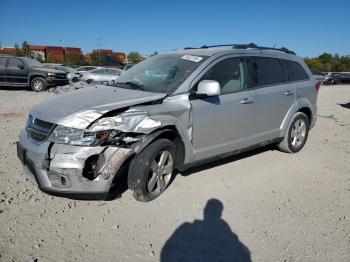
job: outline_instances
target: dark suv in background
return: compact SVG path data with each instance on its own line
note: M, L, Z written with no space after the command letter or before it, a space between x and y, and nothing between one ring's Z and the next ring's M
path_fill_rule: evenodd
M22 57L17 57L5 55L0 55L0 86L29 86L33 90L37 92L44 91L47 87L51 86L55 86L64 85L69 83L66 72L46 68L39 62L33 59Z

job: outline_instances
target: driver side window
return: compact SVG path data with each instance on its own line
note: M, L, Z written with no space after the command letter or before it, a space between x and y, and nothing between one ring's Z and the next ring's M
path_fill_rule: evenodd
M241 91L244 87L245 83L244 60L240 58L234 57L236 58L229 58L221 61L217 63L208 70L201 78L199 82L203 80L214 80L220 83L221 90L221 94L225 94L237 92Z

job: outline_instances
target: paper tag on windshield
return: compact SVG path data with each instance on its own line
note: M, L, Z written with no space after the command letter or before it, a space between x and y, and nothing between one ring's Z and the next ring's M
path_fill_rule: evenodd
M185 55L181 57L181 59L190 60L188 61L198 62L202 60L203 58L201 57L189 55Z

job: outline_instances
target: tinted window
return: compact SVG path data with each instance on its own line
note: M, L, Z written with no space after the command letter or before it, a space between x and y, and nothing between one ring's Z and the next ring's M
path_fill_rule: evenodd
M6 59L5 57L0 57L0 67L5 67Z
M8 62L7 67L16 68L21 65L23 65L23 64L19 59L13 58L9 58Z
M251 88L257 87L259 86L279 84L284 82L284 76L282 68L280 63L278 59L273 58L257 57L250 57L247 61L248 68L249 86Z
M239 91L244 87L245 80L244 67L244 63L242 59L238 58L230 58L219 62L216 64L205 73L199 81L206 80L214 80L219 82L221 87L221 93L223 94L227 93L231 93Z
M286 74L286 78L288 82L298 81L310 79L309 78L307 74L303 68L298 62L287 60L281 60L285 74Z

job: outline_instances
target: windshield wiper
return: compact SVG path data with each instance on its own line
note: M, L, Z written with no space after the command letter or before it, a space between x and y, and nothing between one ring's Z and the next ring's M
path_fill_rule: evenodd
M126 81L128 82L117 82L116 85L125 85L131 87L133 87L141 90L146 91L143 85L139 84L136 83L131 81Z

